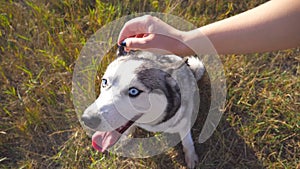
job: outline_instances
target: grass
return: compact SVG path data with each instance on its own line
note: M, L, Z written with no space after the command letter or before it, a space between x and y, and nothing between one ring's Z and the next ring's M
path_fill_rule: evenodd
M183 18L199 26L232 16L261 4L265 0L246 0L233 2L225 0L211 1L207 0L199 1L135 1L101 1L97 0L79 1L68 0L64 1L53 0L47 1L10 1L0 1L0 116L0 168L151 168L185 168L183 153L180 144L164 154L145 159L136 159L120 157L112 154L101 154L91 148L91 141L81 127L78 121L71 99L71 83L74 64L83 46L88 38L102 26L120 17L131 13L148 11L170 13ZM203 144L196 144L196 148L200 158L199 168L296 168L300 160L300 120L299 111L300 85L299 81L300 67L300 53L299 49L248 55L232 55L222 56L226 74L228 90L228 95L225 114L213 136ZM196 141L199 134L210 102L209 79L206 75L201 82L201 114L192 130Z

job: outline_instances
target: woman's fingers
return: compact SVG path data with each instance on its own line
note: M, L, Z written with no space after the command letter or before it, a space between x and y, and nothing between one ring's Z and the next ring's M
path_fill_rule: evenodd
M129 21L125 24L120 32L118 39L118 43L119 45L126 39L130 37L143 37L143 36L148 34L151 33L151 23L152 25L151 21L153 17L149 15L145 15L145 16L135 18Z

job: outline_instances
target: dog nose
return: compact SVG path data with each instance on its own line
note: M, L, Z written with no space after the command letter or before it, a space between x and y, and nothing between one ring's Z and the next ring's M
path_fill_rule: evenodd
M101 121L101 120L98 116L82 115L81 119L86 126L92 129L96 129L99 125Z

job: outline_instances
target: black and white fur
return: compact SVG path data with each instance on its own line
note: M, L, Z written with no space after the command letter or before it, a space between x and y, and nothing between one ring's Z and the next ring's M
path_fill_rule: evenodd
M109 131L128 123L129 119L133 119L138 116L139 117L132 126L138 126L146 130L153 132L160 132L179 133L182 141L183 149L185 153L185 160L189 168L194 168L198 158L194 146L190 131L192 114L194 110L194 105L195 97L198 93L197 81L201 78L205 69L202 63L198 58L192 57L182 59L182 58L174 55L160 56L147 52L135 52L135 53L119 57L108 66L103 77L105 84L102 84L101 93L99 97L85 110L82 119L83 123L94 131ZM133 87L143 92L133 97L128 94L128 90ZM127 134L130 130L128 129L125 133Z

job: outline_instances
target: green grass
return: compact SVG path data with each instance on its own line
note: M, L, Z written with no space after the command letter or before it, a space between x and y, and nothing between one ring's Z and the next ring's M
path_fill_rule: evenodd
M174 14L187 20L198 26L204 25L234 15L263 3L265 0L246 0L233 2L225 0L211 1L154 1L110 1L104 2L96 0L62 1L55 0L45 1L11 1L0 1L0 127L0 168L154 168L185 168L183 153L180 144L164 154L145 159L136 159L120 157L112 154L101 154L92 149L90 140L79 124L71 99L72 75L74 64L86 40L102 26L120 17L137 12L161 12ZM222 56L227 79L228 94L225 114L213 136L203 144L196 144L196 148L200 158L199 168L296 168L300 160L300 118L299 114L300 106L300 82L299 78L300 70L300 53L299 49L248 55L232 55ZM192 130L196 141L199 134L210 102L209 79L206 75L201 82L201 114Z

